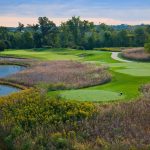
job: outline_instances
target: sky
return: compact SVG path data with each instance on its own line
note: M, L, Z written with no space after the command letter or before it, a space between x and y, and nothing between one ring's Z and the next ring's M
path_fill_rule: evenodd
M128 24L132 25L145 23L143 24L150 24L150 0L0 0L0 26L6 26L13 27L18 25L18 22L21 22L26 25L27 24L32 24L37 22L37 18L45 16L52 20L58 25L62 22L66 21L67 20L73 16L79 16L84 20L88 20L92 21L96 24L103 23L114 25L119 24Z

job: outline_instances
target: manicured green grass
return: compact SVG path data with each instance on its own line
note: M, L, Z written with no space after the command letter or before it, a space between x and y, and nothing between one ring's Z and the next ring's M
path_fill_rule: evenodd
M0 53L0 55L7 55L19 57L33 58L37 58L43 60L70 60L87 61L96 61L101 62L112 63L117 62L117 61L110 59L111 53L102 52L91 50L83 50L65 49L31 49L29 50L7 50L3 52Z
M59 91L59 94L66 98L66 99L81 100L97 101L101 102L102 101L110 101L119 100L123 99L128 100L138 97L141 94L139 90L141 86L147 83L148 82L150 82L150 76L148 77L140 77L132 76L124 74L111 71L113 76L112 81L109 83L102 85L92 87L83 89L83 90L79 90L67 91ZM122 97L119 96L120 93L123 93ZM87 92L84 92L82 91L85 90ZM107 98L106 96L107 94Z
M8 50L1 53L3 55L11 55L19 57L36 58L38 58L42 60L74 60L86 62L94 63L98 65L102 65L101 64L109 66L110 71L112 74L112 81L109 83L102 85L92 87L83 89L54 92L49 92L48 95L59 94L67 99L82 101L94 101L96 102L120 100L129 100L133 98L135 98L140 95L140 91L139 90L140 86L146 83L150 82L150 63L140 63L136 62L126 63L119 62L111 58L111 53L109 52L91 50L85 51L87 50L82 50L62 49L36 49L32 50ZM118 94L123 93L122 97Z
M71 99L81 101L85 101L98 102L102 102L113 101L117 99L119 100L124 99L124 95L121 96L120 93L108 91L102 90L97 90L84 89L80 90L74 90L61 92L63 93L59 95L62 95L60 96L66 99L70 99L71 101Z
M119 63L111 64L108 66L115 68L116 68L115 71L121 73L134 76L144 76L142 77L146 76L150 76L150 63L144 63L132 62L130 63Z
M9 55L19 57L34 58L36 58L44 60L77 60L78 58L78 56L72 54L71 56L69 53L65 53L63 49L62 52L57 51L53 52L55 51L50 51L46 49L40 50L42 51L36 50L32 50L32 49L30 50L8 50L1 53L3 55Z

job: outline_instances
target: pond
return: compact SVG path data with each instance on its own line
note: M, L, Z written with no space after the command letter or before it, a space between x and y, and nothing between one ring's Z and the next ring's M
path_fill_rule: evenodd
M0 65L0 78L3 78L8 76L9 75L16 73L25 69L26 68L22 66L12 65ZM20 89L10 86L2 85L0 85L0 96L4 96L12 93L15 92L19 91Z
M22 66L12 65L0 65L0 78L2 78L12 74L16 73L25 69L26 68Z
M0 96L4 96L15 92L18 92L20 89L10 86L4 85L0 85Z

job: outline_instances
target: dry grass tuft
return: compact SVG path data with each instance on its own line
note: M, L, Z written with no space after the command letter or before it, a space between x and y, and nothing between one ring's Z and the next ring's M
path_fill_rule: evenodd
M144 95L144 97L150 99L150 84L147 84L141 87L141 91Z
M142 61L150 61L150 54L146 52L145 52L144 48L134 48L130 49L127 49L122 52L122 56L125 58L133 60Z
M111 105L105 106L102 110L101 106L99 106L100 111L98 111L98 115L93 119L91 119L88 121L84 121L82 125L81 126L83 127L79 127L80 131L78 132L83 132L88 134L91 140L92 139L96 139L97 137L101 137L105 141L109 143L117 144L119 146L123 145L128 147L133 146L135 146L137 150L138 149L142 149L148 147L150 143L150 98L144 98L135 102L126 103L122 103L117 105Z
M105 67L100 66L98 67L94 65L90 64L84 64L79 62L71 61L54 61L52 62L38 62L33 65L25 70L13 75L10 76L6 79L9 81L21 84L28 86L32 86L36 85L40 83L53 84L62 84L66 86L64 87L71 88L79 88L86 87L94 85L98 85L107 82L111 80L111 75L107 72L107 68Z
M6 65L11 64L9 65L13 64L27 66L33 65L37 62L39 61L35 59L18 58L10 57L0 57L0 64L3 65L8 64Z

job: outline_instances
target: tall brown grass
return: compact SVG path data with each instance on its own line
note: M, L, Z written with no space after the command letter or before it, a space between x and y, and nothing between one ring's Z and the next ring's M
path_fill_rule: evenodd
M130 49L127 49L122 51L122 57L133 60L142 61L150 61L150 54L145 51L144 48L134 48Z
M14 64L19 65L28 66L33 65L37 62L39 61L35 59L18 58L10 57L2 57L1 55L0 60L0 64L3 65L9 64L12 65Z
M51 62L39 62L23 71L16 74L12 75L7 78L7 80L21 84L29 86L32 86L40 83L53 84L59 84L59 83L63 84L68 88L78 88L101 84L107 82L111 80L111 76L108 72L106 67L99 66L98 68L97 66L90 64L84 64L79 62L71 61L55 61Z

